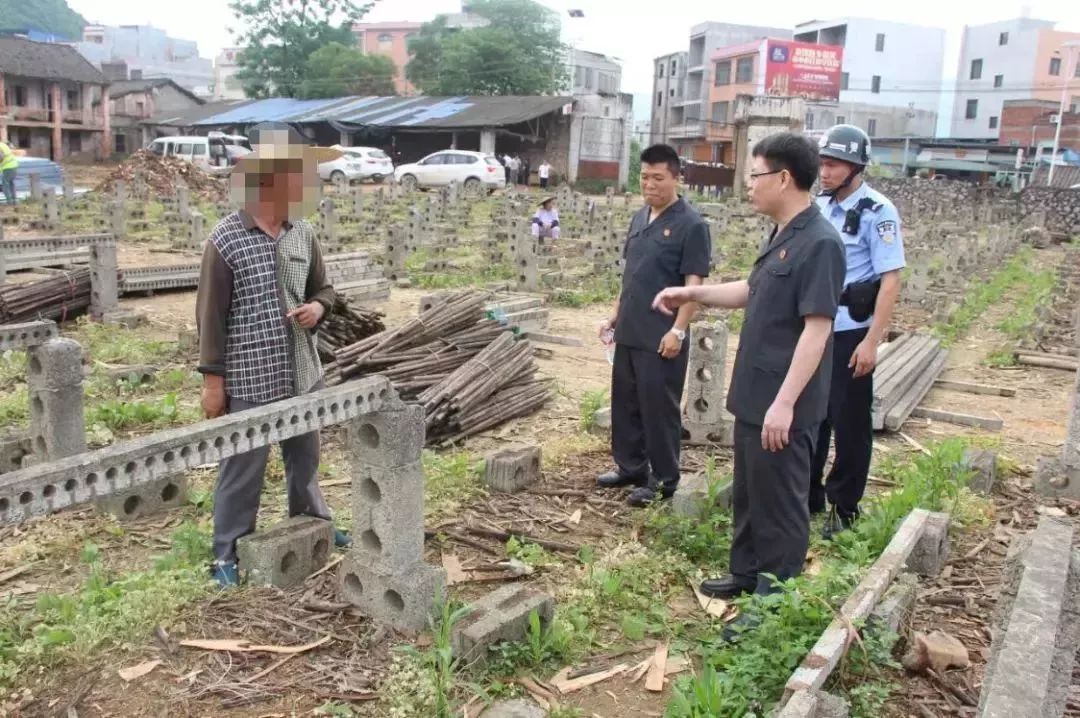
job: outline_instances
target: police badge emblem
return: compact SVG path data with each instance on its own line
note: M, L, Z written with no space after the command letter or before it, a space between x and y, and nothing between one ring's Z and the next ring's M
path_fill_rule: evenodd
M887 220L878 223L876 226L880 239L887 244L893 243L897 236L897 225L895 221Z

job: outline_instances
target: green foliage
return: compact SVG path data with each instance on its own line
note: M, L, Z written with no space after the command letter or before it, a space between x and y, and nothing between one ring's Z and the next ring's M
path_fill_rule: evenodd
M629 165L629 170L627 183L628 191L634 191L640 186L640 178L641 164L640 157L642 150L641 142L636 139L632 139L630 144Z
M371 95L384 96L396 94L394 84L395 66L393 60L383 55L366 54L353 47L348 47L338 42L330 42L312 53L307 59L304 78L301 84L299 96L305 98L330 98L351 95Z
M1007 292L1014 288L1041 284L1040 273L1032 269L1033 250L1025 246L1019 251L986 282L974 281L960 308L943 322L934 326L933 331L947 347L966 332L974 320L992 305L1000 301Z
M27 386L24 384L16 386L13 390L0 394L0 426L7 427L15 427L27 423L29 419L29 396Z
M682 555L689 561L707 571L718 571L726 568L729 556L731 536L731 516L729 512L716 508L706 512L702 518L698 519L679 516L670 511L666 505L649 511L646 525L649 531L650 545L654 542ZM717 491L724 481L711 482L708 505L715 506Z
M425 498L426 512L430 518L454 513L463 505L469 501L485 494L481 479L484 461L476 459L464 451L440 454L426 449L422 457L426 485Z
M451 718L460 714L457 697L458 689L456 678L458 663L454 658L450 638L453 628L470 610L468 606L454 607L448 602L444 602L438 619L432 622L433 641L430 648L422 652L411 646L403 646L399 655L394 658L390 674L381 691L392 718Z
M621 279L616 275L590 275L580 287L567 289L561 289L555 292L551 299L552 303L558 306L574 308L579 308L595 304L612 302L618 297L621 290Z
M86 21L81 15L70 8L66 0L35 0L29 3L12 0L0 0L0 27L12 29L34 29L57 34L69 41L80 41Z
M987 357L985 363L989 366L999 368L1016 366L1017 362L1015 352L1010 349L1006 348L992 351Z
M118 431L149 426L168 426L179 422L181 414L175 393L168 393L160 400L150 401L115 399L98 404L86 410L86 422L88 426L101 425L113 431Z
M25 380L27 368L27 360L26 353L22 351L13 351L9 350L0 355L0 386L8 387L14 384Z
M1018 295L1013 299L1011 312L997 324L997 329L1010 339L1019 342L1031 337L1038 320L1037 313L1040 307L1048 306L1051 302L1056 279L1054 271L1048 269L1039 271L1028 271L1025 278L1017 284Z
M183 606L205 595L211 586L204 564L210 552L210 537L207 527L184 524L173 533L171 551L158 559L151 569L112 576L102 564L100 548L93 544L85 544L79 556L88 565L89 573L83 586L72 594L42 594L32 611L19 611L14 601L0 606L0 688L11 688L34 669L44 669L70 662L86 662L95 653L146 637L155 625L169 625Z
M126 330L119 330L115 327L91 321L82 316L79 320L73 338L83 345L85 355L105 364L153 364L172 357L176 352L176 343L143 338L137 332Z
M540 545L511 536L508 540L505 548L507 556L518 560L530 566L538 568L559 565L557 559Z
M544 673L556 670L574 657L572 650L571 627L557 618L546 626L542 625L538 612L534 611L529 614L529 629L524 642L503 642L490 647L486 671L489 675L496 676L514 675L523 669L533 673Z
M609 399L607 390L600 389L588 391L583 395L579 403L580 415L580 423L582 430L589 431L595 427L595 415L599 410L609 406Z
M574 706L561 706L552 708L548 715L549 718L583 718L586 716L584 709Z
M407 67L407 77L424 94L435 96L466 95L538 95L558 92L567 86L566 47L560 42L560 21L555 12L532 0L478 0L469 3L469 13L489 20L487 26L462 29L448 27L445 15L423 25L408 45L412 58Z
M308 60L314 52L331 43L350 47L355 41L350 27L370 9L372 2L360 3L349 0L233 0L229 6L242 30L234 33L241 48L237 61L240 67L236 75L249 97L260 98L274 96L296 97L300 94L305 79L309 79L308 89L313 91L321 82L319 77L307 78Z
M730 716L763 715L781 695L784 683L834 616L835 611L890 540L900 522L914 508L950 512L958 527L988 519L988 502L971 494L964 486L969 476L957 468L965 444L954 440L933 446L930 457L920 455L906 465L895 461L880 470L899 484L896 489L869 499L862 519L852 529L814 547L822 558L821 572L783 582L780 592L769 596L739 599L741 610L755 613L761 624L734 644L724 642L710 625L698 637L699 649L706 667L699 677L679 679L667 712L668 718L721 715ZM869 665L891 665L889 638L864 638L864 656L852 655L850 673L874 674ZM870 686L852 694L868 708L884 700L886 685Z
M359 715L350 704L333 701L323 704L314 710L314 715L321 716L328 716L332 718L352 718Z

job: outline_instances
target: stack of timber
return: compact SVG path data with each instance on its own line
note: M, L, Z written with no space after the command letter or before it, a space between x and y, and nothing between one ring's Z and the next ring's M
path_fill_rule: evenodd
M91 297L90 269L84 268L60 273L46 279L32 282L0 285L0 325L41 319L52 319L60 323L81 313L89 306Z
M920 333L906 333L879 349L877 367L874 374L873 425L874 430L899 431L904 422L933 386L934 382L944 370L947 359L947 352L936 338Z
M352 306L348 298L338 293L330 315L318 330L318 351L321 359L325 362L333 361L335 351L351 345L385 330L383 319L384 313L374 310Z
M516 337L496 320L486 318L484 292L456 292L398 328L384 331L334 352L334 361L326 366L327 383L332 385L358 377L376 374L389 378L403 399L423 404L425 412L428 443L455 442L538 410L553 395L549 382L534 378L537 368L531 343Z

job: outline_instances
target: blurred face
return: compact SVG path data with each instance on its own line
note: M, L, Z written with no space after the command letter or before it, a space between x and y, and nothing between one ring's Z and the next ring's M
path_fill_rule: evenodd
M760 213L770 215L781 204L783 191L793 182L788 170L772 170L763 157L753 157L747 181L749 200L754 209Z
M672 173L667 163L655 164L642 163L640 179L642 195L646 203L653 207L663 207L671 203L676 198L678 183L678 177Z
M829 191L834 190L843 183L855 168L851 164L832 158L822 157L820 161L819 177L821 189Z
M258 203L265 213L288 217L295 214L294 209L299 208L305 199L305 187L315 185L315 167L306 167L302 159L276 160L259 179Z

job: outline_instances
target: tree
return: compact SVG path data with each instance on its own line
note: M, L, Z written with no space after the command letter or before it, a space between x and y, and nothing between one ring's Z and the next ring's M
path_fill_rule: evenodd
M469 13L488 20L487 26L464 29L448 28L445 15L424 24L408 46L413 57L407 68L407 77L420 91L430 95L530 95L556 92L566 88L568 83L566 64L567 48L560 40L560 22L556 13L532 0L477 0L469 4Z
M641 142L635 138L631 140L629 152L629 165L627 185L628 191L634 192L639 186L640 182L641 162L640 157L642 150Z
M81 41L83 29L86 24L85 18L70 8L65 0L34 0L28 3L23 0L0 0L0 27L15 29L32 29L55 34L72 41Z
M325 98L349 95L395 95L394 83L395 65L390 58L379 55L367 55L357 49L335 42L331 42L312 53L307 59L304 79L301 84L299 96L305 98Z
M359 4L353 0L232 0L230 8L245 30L237 34L239 45L243 48L236 59L240 68L236 74L248 96L257 98L275 95L294 97L298 95L304 78L308 58L318 49L333 42L346 46L353 46L352 24L370 9L372 2Z

